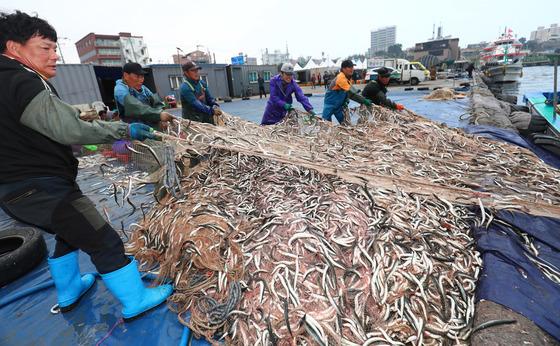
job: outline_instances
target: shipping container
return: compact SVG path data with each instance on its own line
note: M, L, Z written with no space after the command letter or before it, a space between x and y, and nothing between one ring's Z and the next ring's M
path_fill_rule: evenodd
M270 79L275 75L278 74L279 67L276 65L228 65L227 68L228 83L229 93L231 97L239 97L250 96L259 94L258 87L258 83L257 78L260 73L265 81L265 89L268 95L270 90L269 83Z
M56 77L52 78L50 81L56 89L61 99L66 102L73 105L82 104L89 104L95 101L100 101L102 100L93 65L89 64L58 64Z
M151 72L157 93L163 98L168 95L174 95L179 102L180 100L180 86L183 80L183 72L180 65L176 64L155 64L150 66ZM198 64L202 68L200 71L201 79L205 80L212 95L216 98L223 99L229 96L226 68L226 64Z

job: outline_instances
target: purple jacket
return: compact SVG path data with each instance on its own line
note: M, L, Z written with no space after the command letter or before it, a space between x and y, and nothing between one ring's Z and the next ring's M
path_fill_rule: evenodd
M284 107L286 103L293 104L292 93L295 93L295 96L298 102L302 104L305 110L309 112L313 107L309 102L308 98L304 95L301 89L293 79L288 85L282 85L284 84L280 75L275 75L270 81L270 96L260 125L271 125L280 122L286 114Z

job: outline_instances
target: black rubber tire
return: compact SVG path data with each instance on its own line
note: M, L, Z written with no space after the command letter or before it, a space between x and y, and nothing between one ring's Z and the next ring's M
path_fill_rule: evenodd
M14 228L0 231L0 287L5 285L13 281L22 276L34 268L44 259L47 254L47 247L40 230L29 227L27 228Z
M410 84L414 86L419 84L419 82L420 82L418 78L415 77L411 78L410 83Z
M534 132L538 133L539 132L543 132L548 128L548 124L547 120L542 117L538 115L532 115L531 118L528 128L529 132Z
M521 111L525 112L530 113L530 111L529 107L522 105L511 105L512 111Z

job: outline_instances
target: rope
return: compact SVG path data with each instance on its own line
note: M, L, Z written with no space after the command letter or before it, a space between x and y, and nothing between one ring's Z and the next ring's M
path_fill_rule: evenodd
M124 321L122 318L119 318L107 333L104 337L97 342L96 345L97 346L101 345L106 339L110 337L116 327L121 324L125 322Z

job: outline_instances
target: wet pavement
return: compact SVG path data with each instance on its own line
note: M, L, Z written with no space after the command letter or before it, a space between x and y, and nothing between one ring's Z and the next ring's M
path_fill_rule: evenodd
M401 103L406 107L415 112L440 123L445 123L451 127L463 127L469 123L465 120L460 120L460 117L469 111L470 101L468 98L448 101L430 101L422 99L431 91L419 91L415 90L407 91L402 91L400 86L399 88L390 88L387 97L396 102ZM268 98L259 99L258 96L247 100L235 99L231 102L225 103L221 103L221 108L228 113L256 123L260 123ZM316 92L309 97L309 101L313 106L316 113L321 114L323 109L324 97L324 93ZM297 109L303 110L303 108L296 100L293 105ZM181 109L175 109L170 111L176 115L181 115ZM351 100L350 107L355 107L359 105Z

